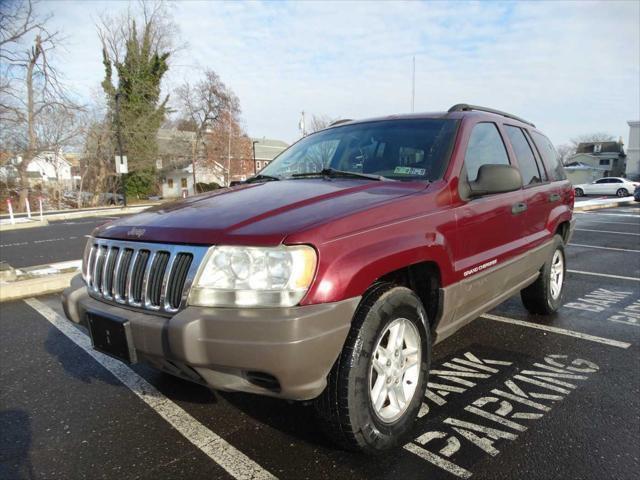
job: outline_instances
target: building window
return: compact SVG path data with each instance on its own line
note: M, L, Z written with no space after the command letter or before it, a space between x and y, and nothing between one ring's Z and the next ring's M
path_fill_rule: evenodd
M610 159L600 159L599 164L599 165L604 166L609 166L610 164Z
M169 178L167 181L168 187L169 189L173 189L174 187L174 183L172 178Z
M602 148L602 145L600 144L594 144L593 152L596 153L600 153Z
M187 188L187 178L181 178L181 188Z
M261 168L261 161L256 161L256 170L260 170Z

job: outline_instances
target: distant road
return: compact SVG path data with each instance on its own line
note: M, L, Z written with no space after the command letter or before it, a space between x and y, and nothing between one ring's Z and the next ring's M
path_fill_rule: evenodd
M62 261L73 260L81 258L86 241L85 235L89 235L95 227L120 217L80 218L76 220L67 220L50 222L49 226L3 232L0 236L0 261L4 261L13 267L24 267Z

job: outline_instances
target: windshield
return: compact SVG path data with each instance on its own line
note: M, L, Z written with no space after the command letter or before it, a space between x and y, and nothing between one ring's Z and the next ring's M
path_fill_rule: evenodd
M315 133L299 141L281 154L265 168L259 174L282 178L290 178L294 175L321 172L326 169L330 169L347 172L376 175L397 180L436 180L442 176L447 164L457 124L457 120L443 119L410 119L377 121L337 127Z

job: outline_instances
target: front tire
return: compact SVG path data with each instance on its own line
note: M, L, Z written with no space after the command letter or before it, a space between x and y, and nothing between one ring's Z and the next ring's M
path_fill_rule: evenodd
M580 197L584 196L584 191L580 188L576 188L575 191L575 195L576 197Z
M556 312L561 305L564 292L564 281L566 277L566 263L563 240L558 234L554 238L554 247L553 252L549 260L543 266L538 277L535 282L521 291L521 299L526 309L533 314L550 315Z
M410 432L424 395L430 360L431 342L426 313L421 301L413 291L407 288L386 283L373 287L363 299L354 316L351 329L342 352L329 375L327 388L315 402L316 411L327 436L345 449L370 453L378 453L402 444Z
M629 196L629 192L624 188L621 188L617 190L616 195L621 198L624 197Z

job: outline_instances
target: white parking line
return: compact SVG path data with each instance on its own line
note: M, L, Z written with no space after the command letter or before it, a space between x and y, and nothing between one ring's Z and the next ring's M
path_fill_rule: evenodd
M484 314L481 317L486 319L532 328L582 339L616 347L625 349L632 345L629 343L605 338L565 329L551 326L519 320L490 314Z
M569 246L573 246L577 247L586 248L600 249L607 250L616 251L631 252L640 253L640 250L632 249L617 248L613 247L595 246L591 245L579 244L570 243Z
M209 429L200 423L183 409L166 397L153 386L123 363L94 350L91 345L90 338L48 306L36 298L29 298L24 301L39 313L71 340L90 355L172 426L183 436L236 479L272 479L277 478Z
M629 277L616 275L599 273L567 269L566 271L572 273L594 276L619 279L624 280L635 281L640 282L640 278L634 277Z
M640 233L634 233L615 231L611 231L592 229L587 229L577 228L574 230L579 231L593 232L602 233L617 234L621 235L625 235L640 236Z

